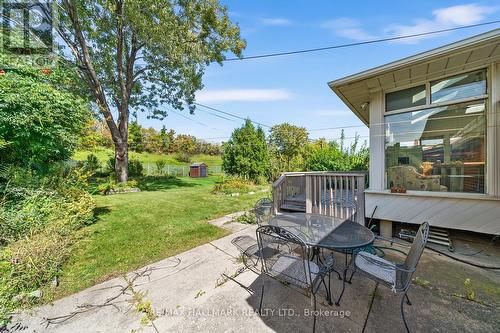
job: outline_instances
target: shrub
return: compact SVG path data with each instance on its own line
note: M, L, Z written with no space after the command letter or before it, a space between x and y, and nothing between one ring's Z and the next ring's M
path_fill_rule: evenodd
M17 69L0 76L0 139L10 142L0 155L0 163L27 166L36 170L46 172L45 168L53 162L65 160L71 156L76 146L78 138L90 116L88 105L79 95L68 91L67 87L62 87L49 81L57 77L54 75L41 77L33 71L26 69Z
M247 224L256 224L257 222L256 216L254 212L246 212L242 215L238 216L235 220L240 223Z
M119 183L114 180L115 179L109 178L106 182L99 184L97 188L100 194L104 195L108 194L113 191L118 192L119 192L126 189L137 188L139 183L135 180L130 180L126 182Z
M245 193L249 191L254 184L250 181L239 177L229 177L215 184L213 191L215 193L222 193L226 194L239 193Z
M143 167L142 163L138 160L134 159L129 159L128 162L128 172L129 176L142 176L143 174ZM111 156L108 160L107 167L107 172L110 176L115 174L115 158Z
M178 153L175 155L175 159L179 162L184 163L191 163L191 158L189 154L185 152L180 152L182 153Z
M130 161L129 159L128 165L129 175L132 176L142 176L143 174L143 167L142 163L138 160L131 159Z
M58 173L50 177L41 178L31 172L22 172L18 170L9 177L10 182L3 185L0 189L3 199L0 203L0 235L2 248L0 250L0 326L8 320L9 312L19 307L33 304L36 300L28 297L29 292L42 288L58 275L62 264L69 254L70 248L76 238L76 231L82 227L93 222L93 211L95 207L92 196L83 189L86 178L85 173L79 170L72 170L66 175Z
M167 164L166 160L160 159L162 160L158 160L155 162L158 174L163 174L164 170L164 169Z
M87 159L84 165L85 169L86 170L92 174L96 174L99 170L101 166L99 161L96 155L92 154L87 155Z

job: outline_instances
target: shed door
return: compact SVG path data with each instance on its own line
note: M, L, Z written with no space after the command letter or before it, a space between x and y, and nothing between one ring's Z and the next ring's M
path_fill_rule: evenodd
M204 177L208 176L206 174L207 169L206 171L206 167L200 166L200 171L201 175L199 176Z

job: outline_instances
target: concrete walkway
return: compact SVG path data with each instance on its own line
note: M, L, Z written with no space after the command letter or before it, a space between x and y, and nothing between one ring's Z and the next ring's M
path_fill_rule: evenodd
M127 278L116 278L45 306L15 316L9 331L30 332L192 332L304 332L312 331L312 318L307 311L311 308L309 299L286 286L268 279L264 279L267 290L263 302L263 316L256 315L263 278L250 271L243 269L238 250L231 242L237 236L255 236L255 227L236 223L225 224L230 218L214 220L217 225L233 230L233 234L156 263L129 274ZM458 263L427 251L422 258L417 274L419 281L408 293L414 305L405 307L410 329L415 332L498 332L500 328L500 313L499 309L500 279L498 273L485 271ZM317 332L403 332L404 328L399 311L399 298L390 291L360 276L355 276L352 285L348 285L341 306L327 306L323 296L319 296ZM477 287L476 294L486 305L452 296L463 291L463 277L470 277ZM342 283L332 276L333 294L337 296ZM156 317L151 324L145 318L148 312Z

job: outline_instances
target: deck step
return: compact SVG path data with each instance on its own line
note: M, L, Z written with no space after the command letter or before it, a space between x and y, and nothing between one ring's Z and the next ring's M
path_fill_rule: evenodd
M301 212L305 212L305 205L298 205L289 203L285 203L281 205L280 209L283 210Z

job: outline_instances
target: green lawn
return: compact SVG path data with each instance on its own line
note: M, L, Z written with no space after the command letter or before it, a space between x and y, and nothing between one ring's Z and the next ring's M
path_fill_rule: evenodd
M75 247L70 258L63 268L59 286L53 296L57 298L73 293L110 278L184 251L228 234L224 230L211 225L205 221L233 212L250 208L257 199L269 195L261 192L253 195L243 195L235 197L211 194L211 190L219 177L197 178L181 178L146 178L141 181L139 186L148 190L137 193L130 193L107 196L96 196L98 221L94 224L82 230L83 235L81 240Z
M175 158L175 154L163 154L143 153L129 152L129 156L131 159L135 159L139 160L143 163L154 163L159 160L165 160L168 165L188 165L189 163L178 162ZM72 159L77 160L85 160L90 153L94 154L98 158L101 163L108 161L110 157L114 154L112 149L104 148L98 148L91 151L76 151ZM222 165L222 161L220 156L214 156L201 154L191 156L191 162L203 162L210 166L218 166Z

